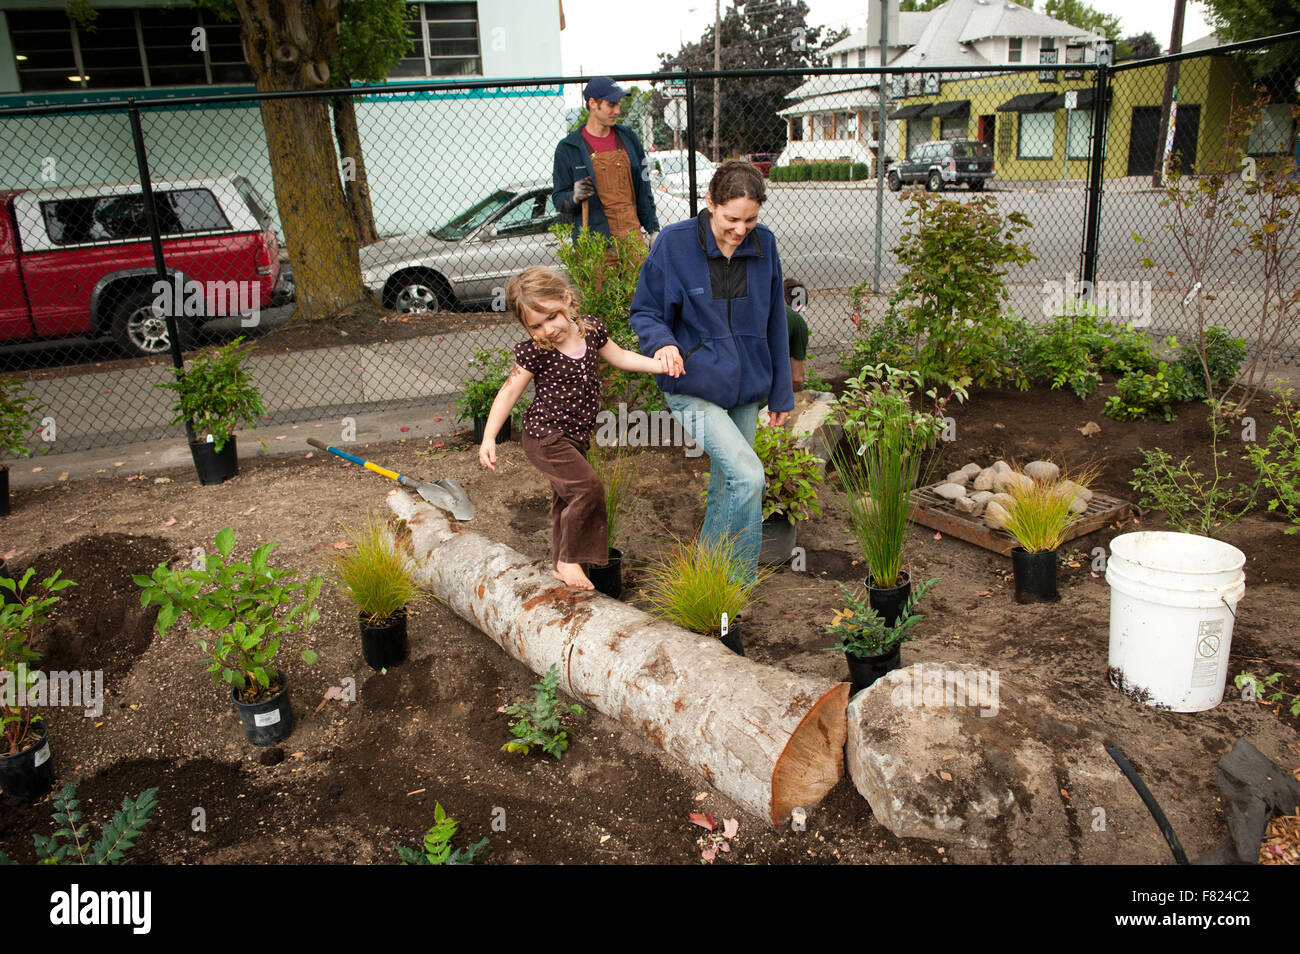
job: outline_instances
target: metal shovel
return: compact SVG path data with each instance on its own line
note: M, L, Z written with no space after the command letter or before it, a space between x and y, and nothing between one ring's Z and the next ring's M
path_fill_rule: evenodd
M307 442L314 447L332 454L393 480L404 486L415 490L425 501L452 514L457 520L468 521L474 517L475 509L465 490L457 480L446 478L430 483L404 476L372 462L325 444L314 438L309 438Z

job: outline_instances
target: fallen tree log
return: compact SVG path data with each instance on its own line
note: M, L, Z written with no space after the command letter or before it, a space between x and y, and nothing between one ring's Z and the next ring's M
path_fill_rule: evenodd
M480 629L510 655L540 674L556 663L562 688L570 695L626 725L682 763L753 814L779 825L795 808L815 805L843 776L848 683L833 683L750 661L727 650L717 639L702 637L599 594L565 587L553 578L550 569L505 546L449 522L441 512L399 490L389 495L389 506L409 526L422 580L457 614Z

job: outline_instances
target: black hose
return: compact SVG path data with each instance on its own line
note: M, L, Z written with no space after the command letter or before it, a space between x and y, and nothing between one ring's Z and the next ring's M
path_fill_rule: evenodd
M1175 831L1152 793L1142 780L1119 746L1107 745L1105 749L1132 785L1148 809L1169 846L1178 865L1188 865L1189 861Z

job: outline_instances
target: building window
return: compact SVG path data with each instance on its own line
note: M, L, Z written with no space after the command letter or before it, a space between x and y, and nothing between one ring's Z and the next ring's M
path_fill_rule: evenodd
M857 121L856 114L851 112L836 113L835 130L835 138L843 140L856 138L857 126Z
M790 141L802 141L804 137L804 117L800 116L790 118Z
M1022 60L1022 46L1023 42L1022 38L1016 37L1008 39L1008 63L1020 63Z
M1264 107L1259 121L1251 130L1247 145L1247 153L1254 156L1265 155L1274 155L1290 151L1291 145L1294 141L1292 135L1293 121L1290 104L1272 104Z
M931 141L933 128L932 119L911 119L907 121L907 136L909 153L913 154L918 145Z
M1086 47L1081 44L1067 44L1065 52L1065 61L1066 66L1083 64L1086 59ZM1066 80L1083 78L1083 71L1078 69L1067 69L1063 75Z
M1044 37L1040 41L1040 48L1039 63L1056 63L1056 47L1054 38ZM1049 55L1044 56L1045 53Z
M857 65L860 67L866 67L866 49L862 48L858 50Z
M968 114L964 113L952 116L941 117L941 139L958 139L967 137L969 121Z
M1067 137L1068 155L1069 159L1090 159L1091 153L1092 109L1077 109L1068 111L1069 116Z
M390 70L390 77L401 77L483 75L477 6L477 2L437 3L408 4L406 22L414 43L407 55Z
M1053 142L1056 114L1052 111L1038 113L1021 113L1019 119L1018 159L1050 159L1053 154Z

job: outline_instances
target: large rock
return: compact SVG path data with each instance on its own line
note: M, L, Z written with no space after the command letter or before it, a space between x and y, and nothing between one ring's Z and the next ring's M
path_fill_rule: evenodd
M948 474L946 479L948 483L958 484L964 487L970 480L970 476L963 470L958 470Z
M853 698L848 710L847 768L856 788L869 801L875 819L896 835L980 848L994 847L1010 856L1003 860L1039 858L1056 850L1060 861L1097 863L1119 859L1123 824L1150 824L1136 795L1103 750L1105 735L1095 726L1069 724L1058 715L1047 698L1033 693L1013 675L944 662L918 664L891 673Z
M934 490L935 494L947 500L952 500L966 496L966 490L963 485L956 483L948 482L936 486Z
M958 512L971 516L979 516L984 510L985 502L976 500L973 496L970 497L960 497L953 499L952 503Z
M1071 480L1066 479L1057 486L1060 492L1070 494L1076 498L1082 498L1086 503L1091 501L1094 492L1090 489L1082 486Z
M1052 462L1044 460L1036 460L1024 466L1023 473L1035 481L1049 483L1056 480L1060 474L1060 469L1058 465Z
M983 468L977 463L972 462L963 466L961 470L968 478L972 478L982 472Z
M993 488L994 477L998 472L991 466L982 470L974 479L973 487L977 491L991 491Z
M994 529L1004 529L1009 518L1007 510L995 499L991 499L986 502L983 513L985 523Z
M1015 471L1008 470L995 474L993 482L993 489L1000 493L1012 493L1017 487L1027 492L1033 489L1033 480L1025 475Z

